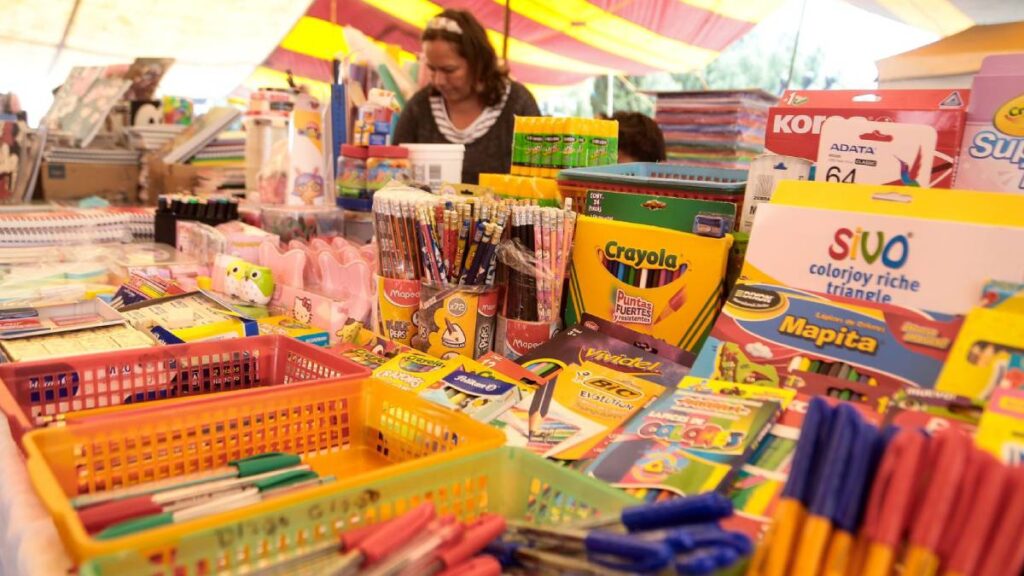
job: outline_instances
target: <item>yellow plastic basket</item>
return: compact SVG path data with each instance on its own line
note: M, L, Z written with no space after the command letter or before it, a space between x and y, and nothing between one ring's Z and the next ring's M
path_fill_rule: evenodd
M499 447L506 439L501 431L374 380L364 379L238 391L225 394L162 402L68 422L66 426L32 431L23 438L31 482L54 520L61 537L75 561L124 550L151 551L192 533L238 523L246 517L269 515L380 477L415 470L449 459ZM70 502L71 497L224 467L230 461L268 452L296 453L321 476L334 475L336 482L285 495L241 509L110 540L90 538Z
M371 481L310 496L291 505L268 511L239 512L229 523L166 540L162 545L97 558L80 567L82 576L107 576L165 574L192 576L221 573L239 573L266 564L267 560L288 558L349 529L386 520L403 513L425 501L433 501L441 514L452 513L464 520L470 520L487 511L513 518L541 524L565 524L616 512L639 501L603 483L521 449L502 448L407 471L401 474L379 473Z

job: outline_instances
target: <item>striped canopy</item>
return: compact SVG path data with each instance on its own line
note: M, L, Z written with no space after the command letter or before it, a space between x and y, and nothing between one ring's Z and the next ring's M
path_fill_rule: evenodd
M643 74L658 71L686 71L702 68L784 1L774 0L510 0L508 60L512 75L519 81L536 86L573 84L599 74ZM255 75L254 80L265 81L287 69L302 80L329 81L332 57L348 50L340 29L347 24L380 42L399 47L391 53L401 62L413 60L420 49L420 33L427 21L446 7L470 10L483 24L500 55L505 38L505 0L316 0Z
M1020 0L847 0L849 3L886 17L901 21L914 27L933 32L943 37L958 33L976 25L1000 24L1024 19L1024 2Z

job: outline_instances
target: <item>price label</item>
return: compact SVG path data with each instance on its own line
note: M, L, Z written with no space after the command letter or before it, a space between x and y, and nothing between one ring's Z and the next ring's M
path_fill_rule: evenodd
M838 183L851 183L929 187L937 137L936 131L932 126L886 122L874 122L859 118L848 119L836 117L827 120L822 127L815 176L815 180Z

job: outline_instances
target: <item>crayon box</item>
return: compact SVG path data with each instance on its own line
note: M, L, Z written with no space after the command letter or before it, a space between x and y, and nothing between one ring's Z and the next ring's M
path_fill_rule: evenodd
M693 369L692 375L740 383L801 388L812 380L842 388L847 383L877 385L933 387L961 324L960 317L945 317L887 305L869 304L776 286L741 282L735 287Z
M807 159L813 162L817 160L821 129L827 119L835 117L844 118L859 118L871 121L929 125L935 128L937 135L936 152L930 174L926 170L922 177L929 176L931 187L952 188L955 166L959 158L970 91L965 89L950 90L877 90L868 92L852 90L785 91L777 106L770 107L765 138L765 150L770 153Z
M956 186L961 188L1010 192L1024 192L1024 70L1024 54L989 55L982 62L981 69L973 80L972 89L973 97L967 112L966 127L960 154L960 163L955 178Z
M644 225L580 216L576 228L566 311L566 325L574 325L587 313L655 337L685 350L695 351L703 340L720 306L732 237L711 238Z

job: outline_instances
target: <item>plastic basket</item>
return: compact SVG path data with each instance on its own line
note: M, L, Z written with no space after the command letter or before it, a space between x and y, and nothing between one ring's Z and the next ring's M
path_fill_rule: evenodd
M369 372L362 366L325 350L284 336L264 336L158 347L32 362L0 365L0 407L7 416L16 442L29 430L78 412L163 399L344 377L361 378L369 376Z
M311 497L271 512L238 515L233 522L220 528L190 533L151 549L142 549L96 559L81 567L80 574L96 576L131 574L173 574L177 576L198 575L222 571L237 572L257 566L261 560L287 557L354 527L379 522L400 514L426 500L432 500L442 513L453 513L467 521L484 512L495 512L508 517L543 524L563 524L612 513L639 502L621 491L521 449L502 448L396 475L376 478L371 482Z
M501 431L370 378L238 391L233 393L167 401L70 422L65 426L34 430L23 437L30 479L44 506L54 518L60 536L75 561L123 550L149 550L176 541L190 533L235 523L245 517L276 513L307 499L323 499L326 495L382 476L420 469L432 463L501 446L506 438ZM240 510L202 518L110 540L90 538L69 501L71 497L219 468L231 461L269 452L296 453L321 476L334 475L336 482L271 499Z
M737 214L741 213L748 171L697 167L660 163L630 163L563 170L558 174L559 190L563 198L571 198L577 207L585 204L587 190L604 190L706 200L728 201L737 204Z

